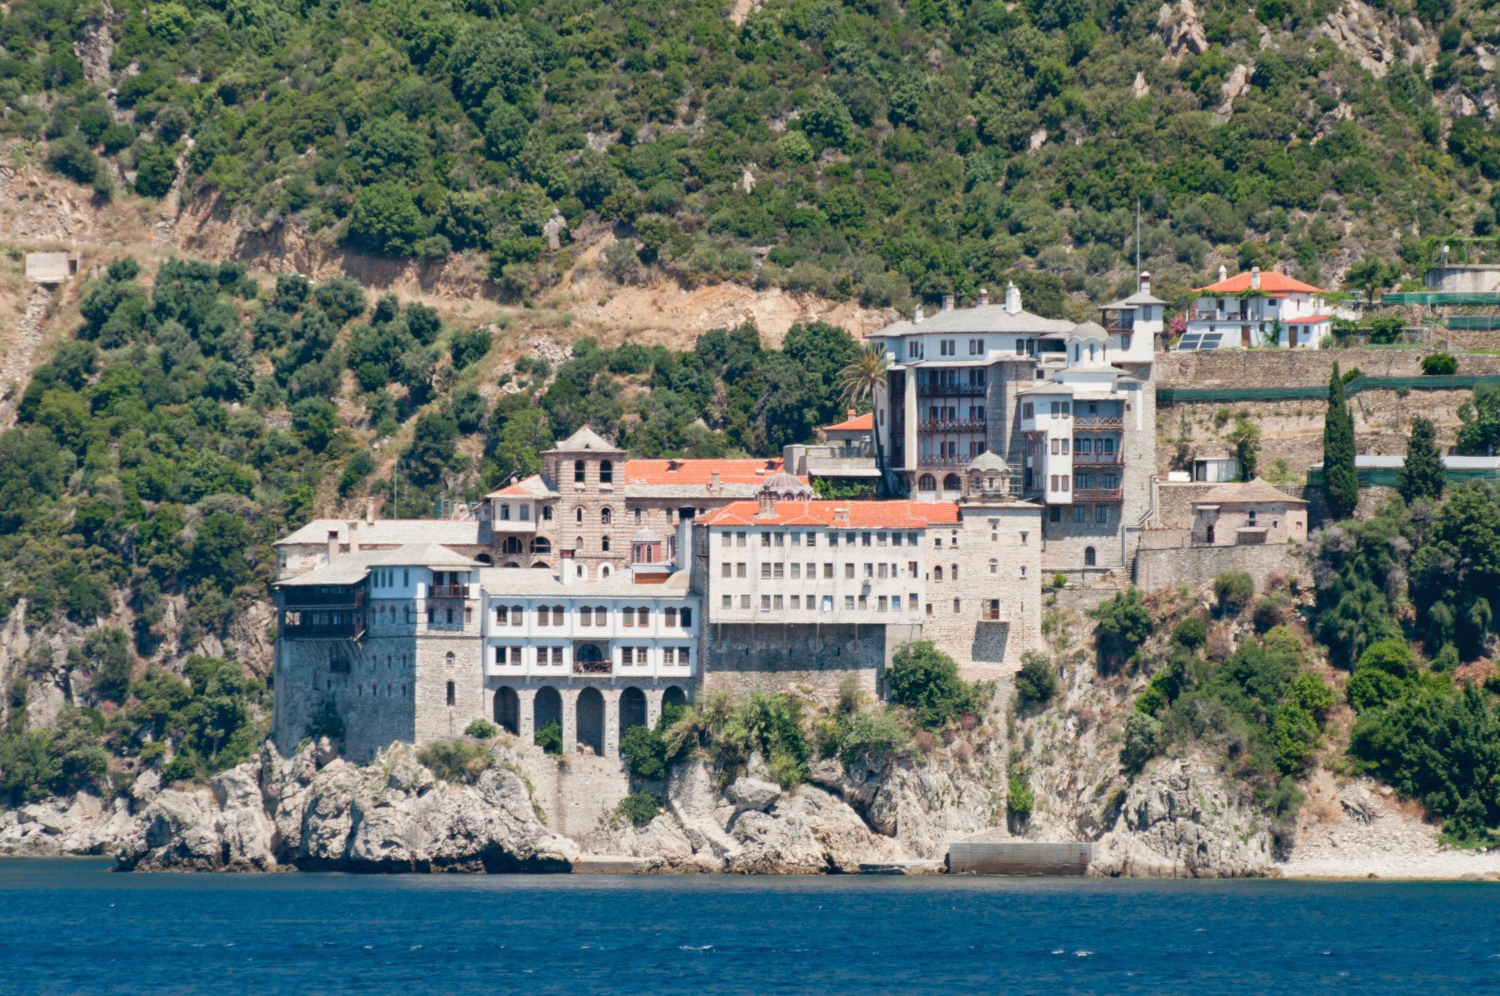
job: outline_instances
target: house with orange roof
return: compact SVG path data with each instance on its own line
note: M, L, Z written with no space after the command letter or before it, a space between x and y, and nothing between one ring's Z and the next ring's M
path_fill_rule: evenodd
M1197 300L1187 316L1186 331L1175 348L1178 352L1240 347L1318 348L1331 333L1333 312L1324 298L1326 291L1283 274L1255 268L1228 278L1224 267L1219 267L1219 281L1194 290Z

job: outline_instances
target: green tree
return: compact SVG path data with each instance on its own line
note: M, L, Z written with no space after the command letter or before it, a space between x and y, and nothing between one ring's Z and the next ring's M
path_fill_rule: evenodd
M1095 613L1097 624L1095 640L1101 662L1109 666L1120 666L1130 657L1151 632L1151 619L1140 590L1132 586L1099 606Z
M1348 269L1344 278L1344 284L1363 291L1367 300L1373 301L1376 293L1400 278L1402 270L1398 264L1388 262L1381 257L1373 254L1368 254Z
M1056 697L1060 686L1056 672L1051 660L1047 655L1034 651L1028 651L1022 655L1022 666L1016 677L1016 687L1022 703L1045 703Z
M891 703L912 708L916 724L925 729L938 729L964 714L978 712L983 705L979 688L960 680L956 663L927 640L902 645L893 654L891 666L886 673L887 694Z
M1458 412L1461 422L1457 435L1456 453L1467 455L1493 455L1500 446L1500 386L1485 384L1475 386L1472 397L1459 406Z
M1323 461L1323 487L1330 513L1336 519L1349 518L1357 504L1359 488L1355 464L1355 443L1352 416L1348 408L1339 367L1335 362L1331 376L1328 403L1325 417Z
M135 190L141 196L158 200L168 193L176 179L178 153L175 146L164 142L148 142L139 147L136 153L136 171Z
M1421 499L1436 500L1440 498L1446 484L1445 465L1436 445L1436 433L1434 424L1429 419L1418 417L1413 419L1403 466L1398 473L1397 490L1408 503Z
M882 345L869 344L859 350L839 372L840 402L859 409L867 402L878 409L880 396L886 389L889 373L889 358ZM888 494L893 492L891 470L887 465L882 452L880 425L875 425L873 434L875 458L882 475L882 490Z
M1242 415L1237 417L1235 427L1226 438L1233 447L1241 469L1241 479L1248 481L1256 476L1260 438L1260 432L1257 426Z
M409 188L405 184L395 181L383 181L361 189L356 196L349 216L348 239L352 245L377 253L397 256L410 254L418 240L430 231L429 223L414 201Z

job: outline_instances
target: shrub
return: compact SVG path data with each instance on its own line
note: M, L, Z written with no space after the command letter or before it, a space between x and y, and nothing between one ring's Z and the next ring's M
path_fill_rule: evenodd
M629 820L635 827L645 827L660 813L660 803L656 796L644 791L635 791L626 796L616 807L616 813L623 818Z
M1121 762L1127 771L1138 772L1146 762L1157 753L1162 724L1152 716L1139 710L1132 710L1126 718L1124 741L1120 756Z
M465 736L481 740L492 739L498 732L498 728L492 723L481 719L477 719L468 724L464 731Z
M1032 703L1046 703L1056 696L1059 690L1059 683L1055 669L1050 659L1044 654L1033 651L1028 651L1022 655L1022 666L1016 678L1016 688L1023 704Z
M1023 826L1029 819L1035 808L1035 796L1029 785L1029 774L1024 768L1012 767L1007 774L1007 813L1014 826Z
M1117 666L1129 659L1151 631L1151 620L1141 592L1136 587L1131 587L1101 605L1094 613L1097 620L1096 643L1101 662L1109 666Z
M919 727L930 730L939 728L963 714L977 712L981 706L978 688L961 680L955 662L927 641L904 644L896 650L886 677L888 695L891 703L912 708L915 721Z
M1056 572L1052 579L1052 587L1056 589L1062 589L1067 587L1067 578L1065 574L1061 572Z
M1285 621L1286 613L1286 605L1281 599L1268 597L1260 599L1256 604L1253 615L1253 621L1256 631L1262 633L1266 632Z
M487 749L484 745L464 740L449 740L429 744L418 752L418 760L440 780L472 784L482 772L490 767L492 762Z
M343 740L345 733L345 726L337 709L332 702L325 702L304 730L304 737L315 740L325 737L336 743Z
M1189 651L1195 651L1201 648L1206 643L1208 632L1207 624L1200 616L1192 615L1183 619L1174 630L1172 638L1173 643Z
M620 753L627 760L630 772L638 778L658 781L667 775L667 745L661 733L643 725L629 727L621 740Z
M1254 595L1254 582L1247 572L1240 571L1229 571L1218 574L1213 583L1213 591L1218 604L1219 614L1223 616L1234 616L1240 613Z
M535 743L543 749L546 754L557 756L562 755L562 735L560 721L553 719L535 730Z
M1421 368L1424 375L1437 376L1444 376L1456 374L1458 364L1457 358L1453 355L1445 353L1436 353L1423 357L1421 364Z
M492 337L488 329L482 327L467 331L454 332L450 347L454 368L461 370L483 358L491 348Z

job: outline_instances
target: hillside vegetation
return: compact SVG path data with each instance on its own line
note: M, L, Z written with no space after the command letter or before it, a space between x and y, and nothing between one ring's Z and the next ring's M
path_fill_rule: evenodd
M1130 282L1135 205L1145 212L1141 254L1171 296L1200 282L1214 262L1282 267L1313 280L1332 280L1359 256L1380 251L1419 275L1434 236L1494 232L1500 139L1495 135L1493 61L1500 23L1490 5L1452 0L1390 0L1374 7L1328 0L1269 0L1258 5L1040 0L1005 2L777 0L728 8L726 0L632 0L606 5L550 0L336 0L295 4L266 0L49 0L11 4L0 25L0 135L32 140L53 169L108 196L164 197L180 180L185 198L218 198L248 226L295 225L328 240L395 257L482 253L503 290L521 298L549 285L573 259L571 242L610 227L622 238L602 263L620 281L638 280L650 267L686 281L723 278L885 304L1019 281L1036 311L1062 313L1068 293L1099 302Z

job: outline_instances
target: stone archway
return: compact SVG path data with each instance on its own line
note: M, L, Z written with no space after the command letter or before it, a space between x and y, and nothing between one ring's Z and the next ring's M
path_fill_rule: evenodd
M619 706L619 726L621 737L630 727L647 725L647 703L645 694L641 689L634 687L628 687L622 691Z
M508 686L502 686L495 692L494 703L494 720L497 725L513 735L518 735L520 730L520 702L517 693Z
M577 705L576 738L579 748L586 747L599 756L603 756L605 743L605 709L603 696L597 688L584 688L578 696Z
M551 687L543 687L537 691L534 706L534 742L540 745L547 746L546 741L556 737L557 750L561 751L562 700L558 691ZM546 733L548 726L554 727L550 734Z
M684 689L676 685L671 685L665 691L663 701L664 706L672 706L683 707L687 705L689 701L687 693Z

